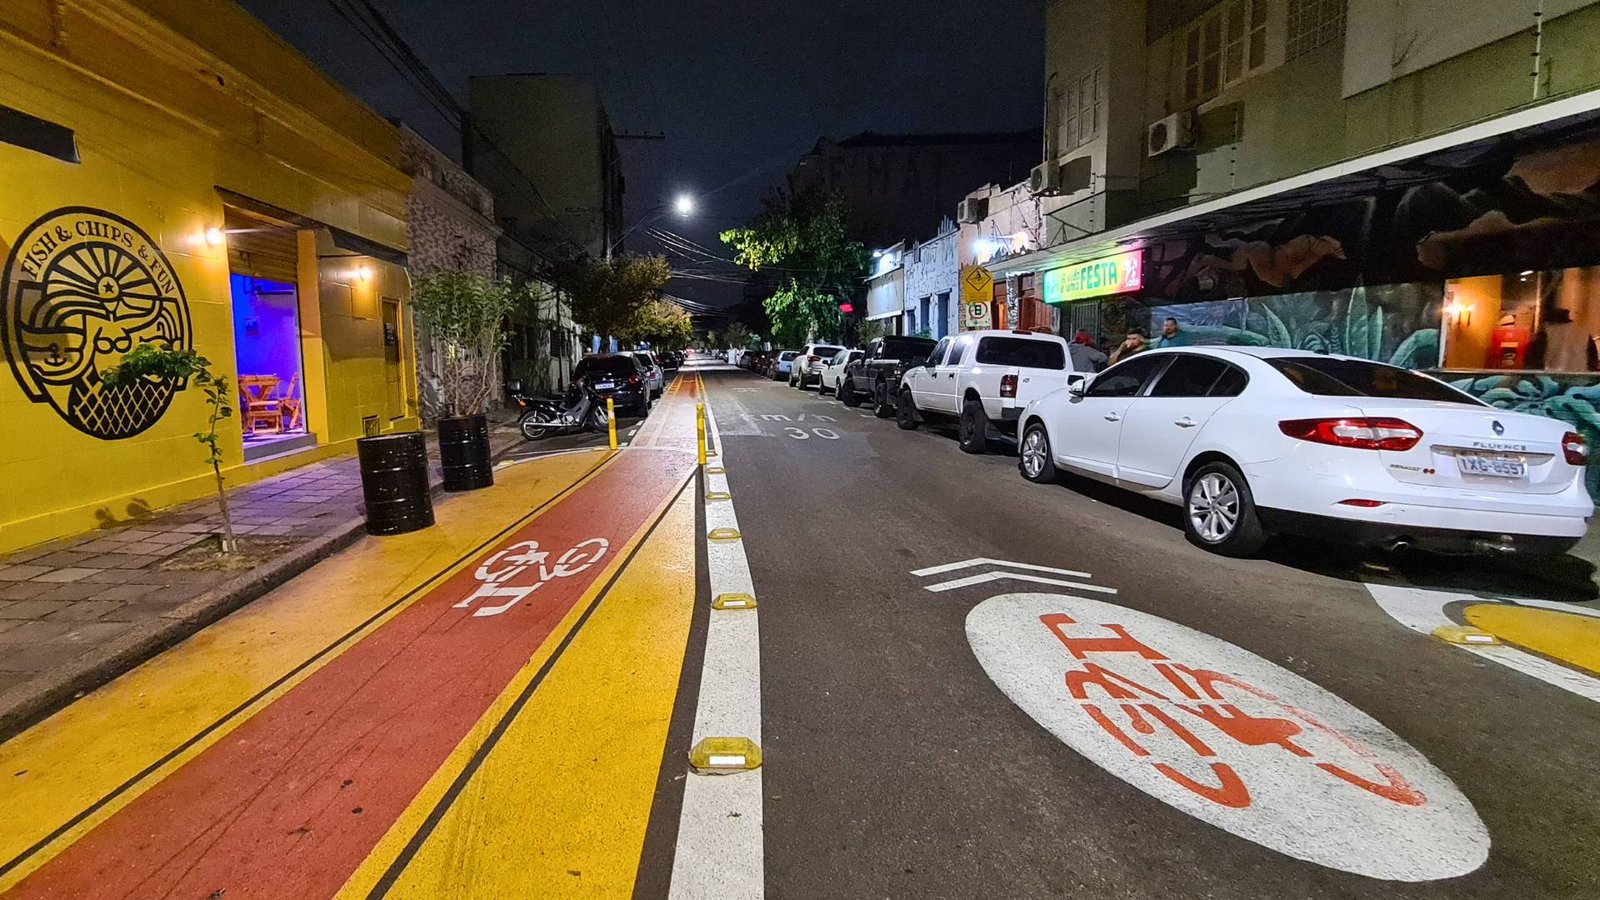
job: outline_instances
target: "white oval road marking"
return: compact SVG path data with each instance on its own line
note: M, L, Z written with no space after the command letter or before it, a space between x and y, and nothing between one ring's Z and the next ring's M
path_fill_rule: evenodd
M1457 877L1478 869L1487 857L1491 838L1471 804L1445 775L1395 733L1334 694L1244 649L1170 621L1113 604L1057 594L1023 593L993 597L976 606L966 618L967 637L982 667L1009 698L1063 742L1111 774L1187 814L1288 856L1368 877L1411 882Z

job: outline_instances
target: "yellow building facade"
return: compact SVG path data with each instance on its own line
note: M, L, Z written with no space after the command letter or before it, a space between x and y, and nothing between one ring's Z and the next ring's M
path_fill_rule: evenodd
M138 517L148 511L203 496L211 489L203 451L192 437L207 421L202 393L192 385L149 382L114 391L99 376L134 346L150 341L198 351L239 388L240 413L222 425L226 478L234 485L352 449L356 437L417 428L416 381L406 262L405 199L412 182L400 169L397 129L342 90L242 9L222 0L7 0L0 13L0 343L0 552Z

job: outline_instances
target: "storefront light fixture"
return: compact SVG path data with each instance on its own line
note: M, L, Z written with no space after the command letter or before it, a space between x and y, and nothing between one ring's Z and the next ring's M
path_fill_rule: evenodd
M370 280L372 275L371 267L363 265L358 267L355 271L355 275L358 280L364 283Z
M223 245L225 237L224 231L220 228L216 226L212 226L205 229L204 238L206 244L214 247Z
M1473 308L1472 304L1452 300L1443 308L1447 321L1456 326L1463 327L1470 326L1472 320Z

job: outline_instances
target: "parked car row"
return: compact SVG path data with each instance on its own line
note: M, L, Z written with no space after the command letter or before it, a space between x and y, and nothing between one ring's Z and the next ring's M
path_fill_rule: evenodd
M1032 482L1054 482L1068 472L1182 507L1186 536L1200 547L1230 557L1255 554L1273 534L1295 533L1393 549L1409 546L1454 553L1562 554L1583 538L1594 509L1586 484L1588 442L1560 420L1498 409L1430 376L1373 361L1294 350L1252 347L1157 348L1134 355L1099 373L1075 371L1067 342L1054 334L994 330L968 332L933 341L894 336L878 338L860 350L816 344L797 350L787 378L797 388L814 381L849 407L871 402L878 417L895 416L900 429L954 423L962 451L983 454L996 438L1015 438L1021 476Z

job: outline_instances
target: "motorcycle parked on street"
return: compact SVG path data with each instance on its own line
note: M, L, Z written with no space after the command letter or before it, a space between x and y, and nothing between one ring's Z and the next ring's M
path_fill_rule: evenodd
M608 416L602 399L586 381L577 381L564 399L543 399L530 397L519 392L513 392L513 397L521 410L518 423L519 430L527 440L539 440L553 436L578 433L586 431L603 432L608 428Z

